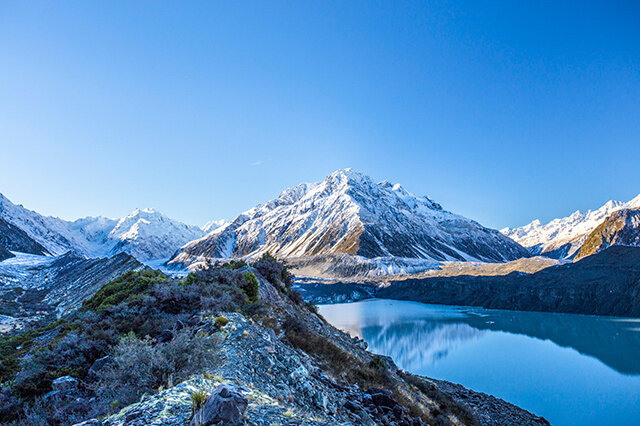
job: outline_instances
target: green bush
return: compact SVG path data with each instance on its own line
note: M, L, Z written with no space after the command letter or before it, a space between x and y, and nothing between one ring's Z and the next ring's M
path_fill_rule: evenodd
M180 284L185 285L189 285L193 284L197 281L197 277L195 273L189 273L181 282L180 280Z
M166 276L161 271L147 270L141 271L130 271L103 286L94 296L84 302L82 308L84 310L102 311L119 303L134 298L147 291L149 287L155 284L167 282Z
M221 327L226 326L229 322L228 318L227 318L224 316L220 316L216 318L215 322L215 326L217 327Z
M223 264L221 268L228 269L233 269L231 270L239 269L248 265L247 264L244 260L231 260L228 262Z
M241 286L241 288L248 298L249 302L253 303L258 300L259 284L258 280L254 273L248 271L243 274L244 281Z

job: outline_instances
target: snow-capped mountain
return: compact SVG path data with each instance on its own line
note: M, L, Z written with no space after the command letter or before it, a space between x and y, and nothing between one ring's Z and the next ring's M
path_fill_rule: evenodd
M71 251L87 257L100 257L111 256L121 252L126 252L143 261L167 259L186 243L204 236L205 232L197 226L190 226L169 218L152 209L137 209L129 215L120 219L112 219L101 217L87 217L72 222L53 217L43 216L20 205L16 205L0 194L0 218L23 231L53 255L58 255Z
M229 224L183 247L169 263L178 266L190 265L207 258L252 257L267 252L280 257L297 258L321 255L346 254L367 258L392 257L425 259L434 261L457 260L488 261L507 261L529 255L525 249L497 231L486 228L471 220L447 211L426 196L415 196L400 186L385 182L375 183L369 176L348 169L335 171L320 183L302 184L285 190L278 198L244 212Z
M504 228L500 232L509 237L523 246L529 248L530 252L536 255L541 254L560 259L573 257L579 250L590 233L612 213L622 209L640 208L640 195L628 202L609 201L597 210L577 211L567 217L555 219L546 224L541 224L540 220L535 220L527 225L516 228Z
M612 246L618 245L636 247L640 247L640 209L623 209L614 212L608 217L590 233L575 256L576 261L580 259L600 252Z
M221 220L216 220L208 221L205 225L201 227L205 234L207 234L220 228L230 223L227 220L223 219L219 219Z

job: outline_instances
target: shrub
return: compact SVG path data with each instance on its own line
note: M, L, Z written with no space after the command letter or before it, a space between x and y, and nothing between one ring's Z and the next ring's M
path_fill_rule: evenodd
M198 390L200 391L195 391L191 393L190 397L192 409L192 411L194 414L203 407L207 400L209 395L206 390Z
M291 301L300 306L303 306L305 302L303 297L299 291L292 289L288 292L288 297L289 297Z
M247 263L243 260L231 260L228 262L223 264L221 268L235 270L247 266Z
M292 280L292 276L287 269L284 263L277 261L272 255L267 252L257 261L252 266L271 283L280 288L283 284L285 288L290 287Z
M166 277L161 271L146 270L142 271L131 271L108 283L104 286L92 297L84 302L82 309L86 310L89 309L97 311L102 311L121 302L134 298L145 292L151 285L166 282Z
M386 367L384 362L382 358L378 355L374 355L369 363L369 367L376 369L382 369Z
M215 322L215 326L218 327L222 327L228 324L229 322L228 318L227 318L224 316L220 316L216 318Z
M165 343L157 343L148 337L141 339L131 333L120 340L113 353L114 362L108 367L98 372L99 382L98 393L114 401L114 408L119 408L135 402L146 392L152 392L159 387L166 385L169 380L182 381L190 375L198 372L215 361L215 353L212 349L213 344L217 343L193 336L193 330L183 329L178 332L172 341Z
M258 301L259 283L254 273L248 271L243 274L244 279L241 285L241 289L246 295L248 299L251 303Z
M180 280L180 284L185 285L190 285L196 282L197 280L197 275L194 273L189 273L181 282Z

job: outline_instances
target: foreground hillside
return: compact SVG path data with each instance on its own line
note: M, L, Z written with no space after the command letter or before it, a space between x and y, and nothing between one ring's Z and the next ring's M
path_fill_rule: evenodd
M208 258L254 257L268 251L286 259L303 259L308 264L319 258L320 263L325 263L326 256L333 256L332 261L350 262L350 258L365 259L378 259L377 263L360 266L395 270L414 266L416 260L422 261L422 269L430 269L442 261L487 261L502 262L528 256L528 251L497 231L486 228L474 221L445 210L437 203L425 196L415 196L400 186L385 182L376 183L368 176L350 169L335 171L320 183L302 184L286 190L276 199L247 211L225 226L201 239L187 244L168 263L177 267L194 266Z
M156 271L130 272L108 284L83 303L81 310L47 326L0 340L0 379L4 384L0 393L0 421L16 424L69 424L89 420L89 424L122 425L171 424L304 424L473 425L548 424L545 420L498 399L450 384L423 378L398 370L391 360L366 352L364 343L329 326L290 286L291 276L281 264L267 256L251 265L234 262L195 273L178 282Z

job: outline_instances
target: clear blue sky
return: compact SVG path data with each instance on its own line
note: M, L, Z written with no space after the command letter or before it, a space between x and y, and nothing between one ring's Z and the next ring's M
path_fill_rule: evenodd
M535 218L546 220L616 199L627 200L640 193L640 7L637 2L501 2L363 2L349 1L225 2L1 1L0 6L0 191L16 202L43 213L68 218L90 215L123 216L136 207L153 207L189 223L201 224L210 219L229 218L299 182L319 180L335 169L353 167L377 179L401 183L411 192L428 195L448 209L495 228L525 224Z

